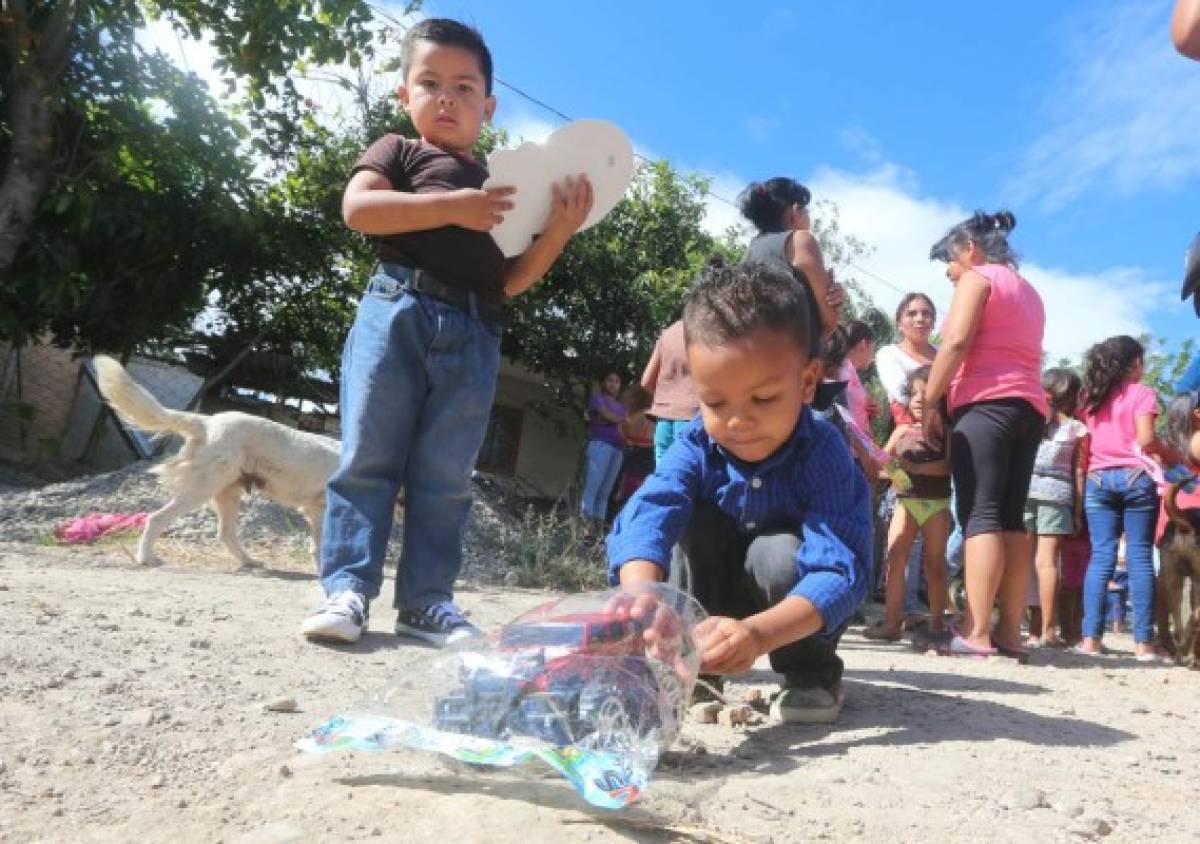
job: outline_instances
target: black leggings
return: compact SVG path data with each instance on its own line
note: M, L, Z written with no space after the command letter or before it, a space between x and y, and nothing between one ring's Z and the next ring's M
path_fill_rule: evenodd
M1038 448L1044 434L1045 420L1025 399L1008 398L974 403L956 411L951 438L951 458L959 524L963 526L964 537L993 532L1025 532L1023 513Z
M799 578L795 560L801 538L789 532L743 536L732 519L711 503L698 501L689 524L674 550L668 582L693 596L710 615L721 615L742 619L775 605L787 597ZM771 669L783 675L789 685L797 687L820 687L833 691L842 679L843 663L836 651L841 632L828 639L810 636L779 647L769 654Z

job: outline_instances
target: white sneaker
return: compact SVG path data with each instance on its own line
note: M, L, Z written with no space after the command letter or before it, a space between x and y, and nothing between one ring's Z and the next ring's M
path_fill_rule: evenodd
M303 622L301 633L309 640L352 643L357 642L368 625L369 612L367 600L361 594L347 590L328 596L317 611Z
M844 693L840 681L832 690L819 687L796 687L785 685L773 702L771 710L773 715L784 723L809 724L822 724L835 722L840 714L844 700Z

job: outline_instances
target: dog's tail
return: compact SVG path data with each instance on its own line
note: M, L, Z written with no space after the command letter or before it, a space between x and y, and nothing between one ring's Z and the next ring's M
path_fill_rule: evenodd
M154 432L170 432L182 435L186 441L185 449L191 451L205 440L204 418L197 414L172 410L164 407L146 390L137 383L115 359L98 354L93 360L97 374L100 392L123 420L143 430Z

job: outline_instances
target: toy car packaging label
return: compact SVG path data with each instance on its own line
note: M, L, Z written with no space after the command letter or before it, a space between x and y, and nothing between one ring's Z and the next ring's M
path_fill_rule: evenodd
M644 792L660 752L676 738L701 659L692 633L705 614L693 598L663 584L655 585L570 596L548 603L496 630L477 646L454 652L431 665L430 682L418 686L429 695L419 703L391 693L364 712L337 716L315 729L296 744L303 751L410 749L437 753L474 766L514 768L538 759L558 772L592 805L615 809L630 804Z

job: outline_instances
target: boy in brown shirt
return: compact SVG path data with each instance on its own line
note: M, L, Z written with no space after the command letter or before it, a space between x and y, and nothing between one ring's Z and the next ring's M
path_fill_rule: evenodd
M406 497L404 543L396 580L397 633L440 644L479 634L452 601L452 585L461 567L463 532L471 501L469 478L486 430L498 372L504 301L530 288L550 267L590 212L593 190L584 176L555 186L551 214L544 231L522 255L507 261L488 232L512 206L512 187L481 189L488 172L472 155L482 125L494 113L491 55L478 31L452 20L426 19L409 30L403 42L403 83L397 92L421 138L412 140L390 133L371 145L356 165L342 201L346 225L373 238L381 266L368 285L343 353L340 406L343 440L340 465L329 481L321 556L321 582L328 598L301 628L310 640L356 642L368 624L368 602L380 592L393 504L401 487Z

